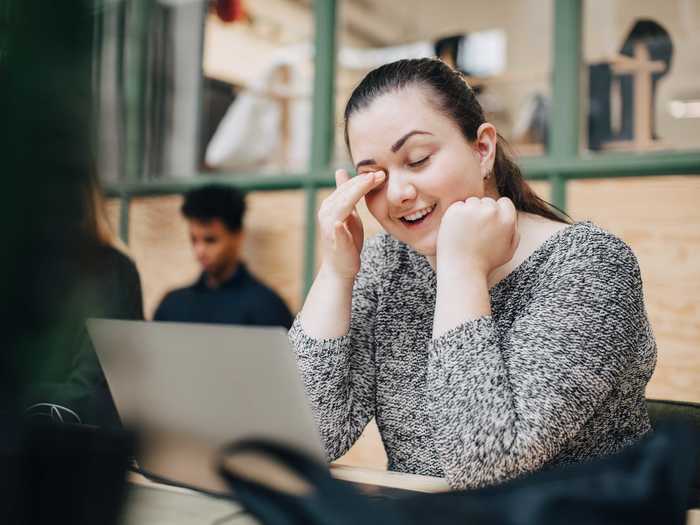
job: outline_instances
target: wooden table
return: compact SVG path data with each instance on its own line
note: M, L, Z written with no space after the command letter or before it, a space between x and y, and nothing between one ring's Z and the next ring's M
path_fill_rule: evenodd
M123 525L139 525L222 524L249 525L258 524L257 520L245 513L241 507L235 503L206 496L196 492L154 483L139 475L133 474L130 478L131 491ZM420 492L437 492L450 490L444 479L426 476L347 466L333 465L330 473L337 479L372 485L376 485Z

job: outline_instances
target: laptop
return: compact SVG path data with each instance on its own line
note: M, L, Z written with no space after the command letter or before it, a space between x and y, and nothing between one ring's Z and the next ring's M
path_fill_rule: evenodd
M248 438L265 438L294 448L322 462L327 460L306 398L284 328L89 319L87 327L121 420L125 426L138 429L141 440L141 449L136 458L141 469L158 477L216 492L227 490L213 469L217 451L229 443Z
M282 328L98 319L88 319L87 327L122 423L138 430L141 445L136 457L140 470L152 480L188 487L215 495L229 492L214 468L218 452L227 444L247 438L262 438L292 447L323 463L327 460L297 369L286 331ZM347 481L366 495L380 499L404 497L414 492L408 489ZM251 458L251 463L243 466L266 478L273 488L280 471Z

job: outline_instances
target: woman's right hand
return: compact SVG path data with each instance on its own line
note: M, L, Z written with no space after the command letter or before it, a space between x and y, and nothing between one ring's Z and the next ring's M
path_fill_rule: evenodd
M363 225L355 207L362 197L382 183L386 176L384 171L364 173L351 178L346 170L337 170L335 174L336 190L322 202L318 214L318 218L323 259L322 264L322 271L342 279L354 279L360 268L360 256L364 239Z

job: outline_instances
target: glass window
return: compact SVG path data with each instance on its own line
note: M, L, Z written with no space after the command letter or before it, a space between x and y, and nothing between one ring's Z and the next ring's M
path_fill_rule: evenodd
M700 4L695 0L670 0L665 2L630 0L587 0L584 4L583 50L585 67L584 82L587 88L582 90L587 110L587 131L584 139L591 151L629 151L640 152L693 149L700 147L700 17Z
M137 175L147 178L191 176L199 168L199 97L201 81L203 22L206 5L205 0L193 0L177 2L162 0L146 1L122 0L104 3L100 10L99 86L101 95L99 118L99 171L104 180L112 182Z
M350 163L343 140L342 112L352 90L367 72L380 65L400 58L438 56L465 73L470 84L475 88L489 119L520 155L542 155L547 139L546 121L549 112L553 2L537 0L505 0L491 4L481 2L458 0L442 2L438 5L429 2L405 1L368 2L359 0L348 0L339 3L338 38L338 54L336 92L337 125L335 158L339 166Z
M144 178L186 178L201 172L298 172L306 169L311 132L311 107L313 24L312 5L288 0L268 0L255 2L192 0L124 0L107 3L101 11L100 85L102 96L100 111L100 170L105 181L115 182L124 177L127 146L135 137L133 121L127 122L127 109L140 98L139 130L141 149L137 154ZM142 45L133 45L139 34L139 20L145 28Z
M313 12L311 3L285 0L268 0L253 2L216 2L206 15L203 68L204 73L201 165L208 170L234 172L284 172L303 173L307 168L310 149L313 72ZM220 6L225 4L238 6L229 13Z

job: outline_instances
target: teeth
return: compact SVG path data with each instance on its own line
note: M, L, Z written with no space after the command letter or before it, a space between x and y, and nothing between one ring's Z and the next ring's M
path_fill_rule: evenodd
M424 209L407 216L404 216L403 219L410 221L415 221L425 216L433 210L434 206L431 206L431 207Z

